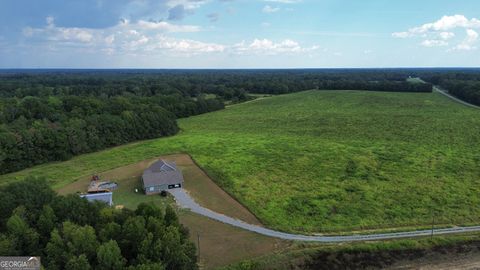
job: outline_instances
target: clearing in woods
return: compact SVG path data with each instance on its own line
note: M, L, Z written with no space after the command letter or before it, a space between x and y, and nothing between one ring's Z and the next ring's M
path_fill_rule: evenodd
M249 209L266 227L291 232L330 232L410 226L423 226L431 224L433 215L437 224L448 225L478 224L480 213L480 111L456 103L437 93L394 93L355 91L307 91L299 93L277 96L230 107L225 110L179 120L182 131L173 137L140 142L77 157L69 161L44 165L0 177L2 183L16 181L29 174L44 175L58 188L95 172L105 171L162 155L182 152L191 155L216 183Z

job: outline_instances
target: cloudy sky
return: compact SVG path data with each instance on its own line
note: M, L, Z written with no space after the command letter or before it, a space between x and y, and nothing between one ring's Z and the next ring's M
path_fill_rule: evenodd
M480 66L480 1L475 0L270 0L0 0L0 68L56 67L77 68L260 68L331 67L417 67Z

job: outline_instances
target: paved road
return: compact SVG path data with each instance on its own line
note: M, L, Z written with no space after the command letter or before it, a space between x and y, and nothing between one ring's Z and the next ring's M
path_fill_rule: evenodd
M480 106L477 106L473 104L466 102L453 96L448 93L448 91L444 90L437 86L435 86L434 85L433 90L441 94L446 96L451 99L464 105L474 108L480 109Z
M197 203L186 193L184 189L174 189L169 191L174 197L178 205L182 208L189 209L193 212L220 222L227 224L253 232L272 237L288 240L302 241L319 242L347 242L373 240L380 240L401 238L425 236L430 236L432 232L431 230L424 230L405 232L388 233L361 235L329 236L312 236L286 233L269 229L259 226L249 224L237 219L232 218L205 208L201 206ZM452 234L456 233L475 232L480 231L480 226L474 226L472 227L459 227L434 230L434 235Z

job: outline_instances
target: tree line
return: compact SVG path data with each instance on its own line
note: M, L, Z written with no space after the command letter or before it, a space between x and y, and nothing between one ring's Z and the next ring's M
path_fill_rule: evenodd
M108 96L114 96L130 94L137 96L148 96L176 94L187 97L195 97L206 93L215 94L225 100L243 101L248 98L248 93L257 93L280 94L314 89L371 90L411 92L428 91L428 86L409 85L405 81L416 69L299 69L297 70L127 70L63 71L59 70L8 72L0 74L0 96L7 97L19 97L43 95Z
M465 101L473 104L480 105L480 69L454 69L452 70L444 70L436 72L423 72L419 74L423 79L433 84L438 85L444 89L445 89L451 94Z
M216 99L205 100L201 98L194 99L182 97L177 95L142 97L132 95L107 97L60 95L49 96L28 96L21 98L16 97L0 99L0 174L19 170L50 161L66 160L76 155L100 150L105 148L119 145L134 141L173 135L177 133L178 129L176 118L199 114L224 108L223 101Z
M135 211L126 209L117 210L99 202L91 203L77 195L59 196L48 186L45 180L30 177L22 182L14 183L0 189L0 256L41 256L42 265L47 269L64 269L77 270L100 269L158 270L197 269L196 260L196 248L188 239L188 230L180 224L174 210L168 206L164 211L151 204L141 204Z
M135 141L173 135L179 130L175 119L223 109L226 101L233 103L249 100L249 93L281 94L313 89L393 91L404 92L431 92L431 84L416 84L405 82L412 71L404 70L386 70L376 69L364 70L341 70L157 70L117 70L77 71L60 70L18 71L3 71L0 75L0 173L8 173L51 161L59 161L68 159L75 155L94 151Z

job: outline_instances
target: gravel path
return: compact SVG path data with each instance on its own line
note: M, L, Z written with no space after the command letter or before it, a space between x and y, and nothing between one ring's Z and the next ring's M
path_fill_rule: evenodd
M286 233L269 229L259 226L249 224L237 219L232 218L205 208L201 206L197 203L186 193L184 189L173 189L169 191L174 197L178 205L182 208L189 209L193 212L220 222L227 224L253 232L272 237L288 240L302 241L321 242L349 242L356 241L379 240L425 236L430 236L433 232L430 230L422 230L406 232L386 233L377 234L357 235L333 236L312 236ZM470 227L459 227L440 229L434 229L434 235L452 234L456 233L475 232L480 231L480 226L474 226Z

